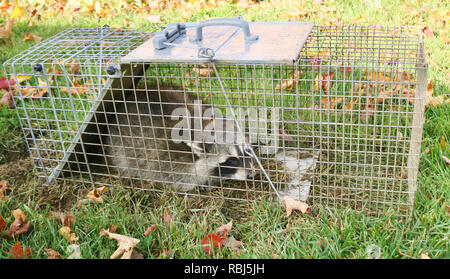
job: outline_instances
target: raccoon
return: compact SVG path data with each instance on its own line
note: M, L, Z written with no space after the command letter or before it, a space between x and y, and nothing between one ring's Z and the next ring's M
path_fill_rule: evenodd
M197 185L211 185L217 182L220 178L225 179L243 180L252 179L255 174L251 158L244 149L245 139L237 139L234 143L229 144L207 141L194 141L189 139L184 141L178 141L171 139L172 131L180 120L172 117L174 110L181 108L188 111L191 116L195 114L194 110L201 110L201 115L212 106L205 104L201 104L199 109L193 94L186 93L182 88L171 87L162 89L136 89L134 94L129 94L124 101L116 104L116 111L108 123L109 133L104 142L106 149L107 160L109 167L123 176L151 181L157 181L170 186L176 190L185 191L193 190ZM214 124L212 120L200 120L205 130L210 130L213 134L218 132L213 128ZM191 117L188 121L191 128L190 135L194 134L195 120Z

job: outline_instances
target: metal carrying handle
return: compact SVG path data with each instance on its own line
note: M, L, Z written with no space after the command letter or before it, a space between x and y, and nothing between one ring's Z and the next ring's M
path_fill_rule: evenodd
M246 42L250 42L255 41L258 39L258 35L253 35L251 34L248 22L244 20L242 16L238 16L237 18L221 18L206 20L202 22L198 23L197 27L196 28L196 36L195 41L200 42L198 41L202 41L203 37L203 28L209 26L218 26L227 25L239 27L243 30Z

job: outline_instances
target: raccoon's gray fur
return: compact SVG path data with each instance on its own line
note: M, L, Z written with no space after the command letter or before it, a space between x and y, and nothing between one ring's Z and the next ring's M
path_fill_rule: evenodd
M171 138L172 127L181 120L171 120L172 111L177 108L186 108L194 116L194 99L192 95L184 92L181 88L166 88L159 91L152 89L137 89L135 94L129 94L125 102L116 103L116 117L108 122L109 134L105 140L106 152L110 169L114 169L123 176L159 182L170 186L177 190L188 191L199 185L211 184L219 178L242 180L252 178L254 173L250 157L245 155L241 144L196 143L188 142L174 142ZM202 104L201 108L202 113L210 106ZM202 121L203 127L208 126L207 121ZM193 119L190 127L194 127Z

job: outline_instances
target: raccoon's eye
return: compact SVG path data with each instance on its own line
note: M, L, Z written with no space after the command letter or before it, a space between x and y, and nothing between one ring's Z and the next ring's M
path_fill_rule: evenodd
M231 157L229 158L223 163L221 165L229 166L233 166L235 167L239 165L239 159L235 157Z

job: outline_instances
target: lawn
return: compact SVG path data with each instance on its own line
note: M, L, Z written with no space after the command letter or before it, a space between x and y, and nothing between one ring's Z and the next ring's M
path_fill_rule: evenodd
M73 254L67 249L71 242L59 232L63 224L55 211L74 218L73 224L66 224L78 238L75 243L79 245L82 258L109 258L117 248L116 241L100 236L100 231L117 225L116 233L140 239L135 250L145 258L339 258L368 258L378 247L381 252L374 257L387 258L450 258L450 167L441 156L450 157L450 103L426 107L415 208L411 217L403 218L390 214L372 216L349 209L337 209L314 205L309 215L295 212L287 218L284 209L265 200L246 202L181 197L170 192L150 193L146 191L112 187L102 194L103 203L76 205L91 190L88 185L66 183L48 187L35 176L15 109L0 105L0 181L8 181L12 189L6 192L10 198L0 202L0 215L6 223L5 232L15 218L11 212L21 208L30 224L28 231L12 238L0 237L0 258L10 258L13 245L20 241L21 247L31 248L31 258L48 258L44 248L51 248L65 258ZM161 26L172 22L197 21L215 17L234 17L240 14L248 21L311 21L319 25L357 24L362 25L418 25L423 31L429 69L428 78L433 80L435 95L443 95L448 99L450 86L449 39L448 21L450 4L446 1L391 1L375 0L357 1L232 1L135 1L115 0L106 5L104 1L82 1L79 10L63 1L32 4L25 1L0 1L0 28L13 14L15 18L12 34L0 40L0 63L34 45L35 41L24 41L24 36L29 32L45 39L67 28L103 26ZM229 235L244 244L238 249L216 248L207 256L200 243L206 236L231 220L233 225ZM153 224L154 228L147 236L143 235Z

